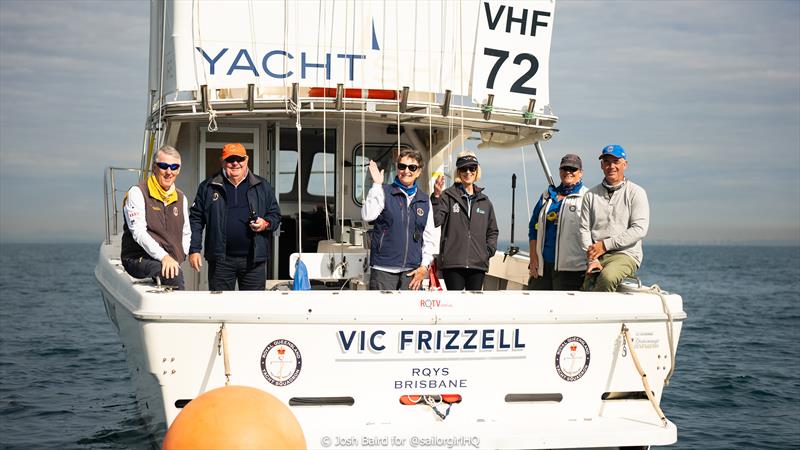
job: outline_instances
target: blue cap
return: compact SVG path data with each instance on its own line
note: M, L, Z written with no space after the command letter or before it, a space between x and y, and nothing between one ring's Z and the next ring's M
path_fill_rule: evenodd
M611 155L617 158L627 159L627 155L624 149L619 145L615 144L611 144L604 147L600 156L600 160L604 155Z

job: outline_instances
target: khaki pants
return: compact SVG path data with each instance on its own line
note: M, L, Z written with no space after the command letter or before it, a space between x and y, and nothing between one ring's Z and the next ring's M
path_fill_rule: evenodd
M626 254L622 253L607 253L598 258L603 267L602 271L598 275L587 274L581 290L587 291L604 292L616 292L618 286L625 278L633 276L638 268L635 260Z

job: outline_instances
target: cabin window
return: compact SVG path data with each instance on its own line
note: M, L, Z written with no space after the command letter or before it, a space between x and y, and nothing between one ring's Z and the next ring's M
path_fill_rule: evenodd
M356 146L353 152L352 158L353 164L353 199L359 206L363 204L362 200L366 198L367 193L372 184L371 176L368 167L370 161L374 160L380 169L384 169L384 183L391 183L396 174L395 157L398 151L396 144L366 144Z
M325 196L326 192L328 197L335 197L335 155L330 153L316 153L313 160L307 188L308 193L312 195Z
M281 194L287 194L292 192L295 182L297 167L297 152L294 150L280 150L280 161L278 179L278 192Z

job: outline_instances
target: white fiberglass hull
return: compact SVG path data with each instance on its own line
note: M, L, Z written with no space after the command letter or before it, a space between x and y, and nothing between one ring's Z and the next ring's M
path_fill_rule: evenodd
M274 291L264 292L163 292L147 283L133 283L119 266L117 246L103 245L96 273L109 316L117 328L126 350L143 415L158 441L188 400L226 383L218 333L223 322L227 331L232 384L261 388L288 404L302 426L309 447L354 448L599 448L672 444L678 437L673 423L663 424L643 394L642 382L620 332L623 322L630 330L635 349L656 399L660 400L671 359L668 318L659 295L645 293L605 294L574 292L491 291L479 292ZM461 395L459 403L435 405L445 420L423 402L408 406L400 401L404 395ZM684 314L680 296L665 295L666 303L674 319L672 345L677 346Z

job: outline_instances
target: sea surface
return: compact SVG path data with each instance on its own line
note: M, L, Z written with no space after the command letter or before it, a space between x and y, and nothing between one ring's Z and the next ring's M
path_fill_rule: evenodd
M682 294L688 318L681 334L675 374L662 399L663 411L679 427L678 443L665 449L800 449L800 247L647 246L640 276L645 284L657 284L666 290ZM93 276L99 245L89 244L47 245L8 244L0 246L0 448L39 449L149 448L150 442L139 419L122 346L104 311L100 293Z

